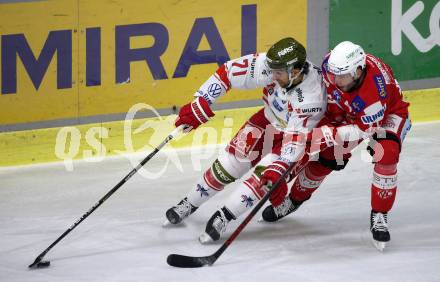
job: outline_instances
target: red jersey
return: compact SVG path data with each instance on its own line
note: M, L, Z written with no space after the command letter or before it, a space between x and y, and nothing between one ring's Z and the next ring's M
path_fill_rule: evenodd
M364 79L356 89L351 92L345 92L341 90L334 84L332 84L328 76L328 65L329 53L325 57L322 66L323 78L326 88L328 99L327 115L331 122L354 124L358 126L363 132L372 127L381 126L389 114L395 114L403 118L408 118L408 109L409 103L404 102L400 87L395 79L391 68L379 59L370 54L366 55L366 73Z

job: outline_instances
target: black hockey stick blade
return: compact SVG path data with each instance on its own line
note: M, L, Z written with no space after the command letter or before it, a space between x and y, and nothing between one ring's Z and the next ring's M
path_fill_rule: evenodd
M170 254L167 258L167 263L171 266L183 268L194 268L206 266L210 266L216 261L217 257L214 255L199 257L188 256L176 254Z
M28 266L28 268L33 269L49 267L50 265L50 261L43 261L42 258L44 257L39 257L41 256L37 257L33 263Z

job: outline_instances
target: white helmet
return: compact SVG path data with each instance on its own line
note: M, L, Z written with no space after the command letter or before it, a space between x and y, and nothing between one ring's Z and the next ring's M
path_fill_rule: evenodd
M361 46L355 44L349 41L343 41L336 46L331 52L328 62L328 68L329 72L335 75L341 75L350 73L353 78L357 77L356 76L356 71L358 67L365 68L366 62L366 55L364 51Z

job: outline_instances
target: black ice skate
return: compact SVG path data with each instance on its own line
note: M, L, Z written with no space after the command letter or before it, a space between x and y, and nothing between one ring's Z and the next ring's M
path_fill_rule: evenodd
M390 241L390 234L388 230L387 219L387 213L384 213L376 212L373 210L371 211L370 220L370 229L372 233L374 246L380 251L384 250L388 241Z
M196 211L198 207L193 206L192 204L188 202L187 198L185 197L184 199L180 201L177 205L171 208L166 211L166 215L167 221L162 225L166 226L171 223L172 224L176 224L181 223L183 219L187 217Z
M273 205L270 205L265 208L262 213L262 220L266 221L267 222L273 222L277 221L282 218L295 211L301 206L304 201L296 201L291 199L289 195L288 195L280 205L276 207L273 207Z
M229 210L225 207L221 209L216 211L208 221L205 229L205 233L199 236L199 241L203 244L208 243L219 240L222 233L226 232L226 226L231 220L235 218Z

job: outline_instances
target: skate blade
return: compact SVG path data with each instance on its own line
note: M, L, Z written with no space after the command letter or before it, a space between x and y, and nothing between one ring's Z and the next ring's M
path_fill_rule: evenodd
M208 244L213 242L213 239L206 233L204 233L200 235L199 238L198 237L200 243L204 245L204 244Z
M182 222L178 223L179 224L175 224L171 223L167 218L162 224L162 227L165 228L177 227L176 226L182 225Z
M170 221L166 220L162 223L162 227L165 228L166 228L172 225Z
M385 242L380 242L373 239L372 238L372 242L376 249L380 251L381 252L383 252L385 250L387 243Z

